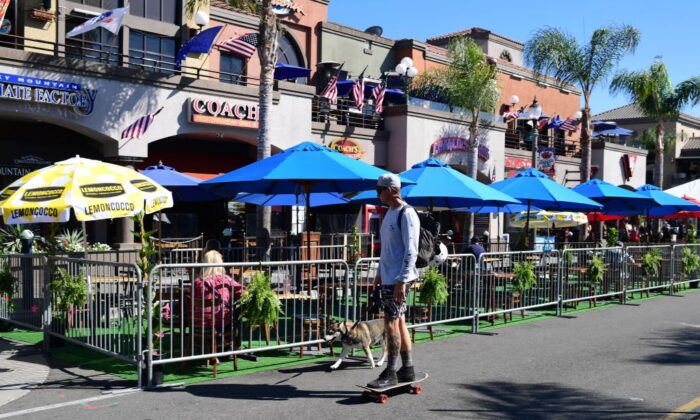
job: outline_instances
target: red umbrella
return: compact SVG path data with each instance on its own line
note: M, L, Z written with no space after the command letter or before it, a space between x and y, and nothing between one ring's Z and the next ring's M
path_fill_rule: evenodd
M696 218L700 218L700 211L680 211L674 214L662 217L664 219L679 219ZM692 203L700 205L700 200L698 200L686 195L681 198Z
M612 215L608 215L596 212L592 212L587 214L588 219L589 223L596 222L602 222L618 220L622 219L627 216Z

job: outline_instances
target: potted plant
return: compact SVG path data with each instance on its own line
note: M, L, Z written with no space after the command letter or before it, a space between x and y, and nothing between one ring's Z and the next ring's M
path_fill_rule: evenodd
M695 249L685 247L682 250L681 255L682 273L682 277L681 281L684 281L692 276L700 267L700 259L697 254ZM692 285L693 287L697 287L697 281L694 281Z
M241 315L246 318L249 324L249 348L252 348L252 334L253 326L262 325L264 328L267 344L269 344L269 326L277 322L282 311L281 303L276 293L272 288L269 276L265 273L260 271L256 271L253 276L246 290L247 292L242 295L237 304L241 311Z
M69 330L72 326L72 318L71 313L74 309L83 307L87 302L87 282L84 272L80 271L78 274L74 275L64 268L57 268L56 272L52 278L50 285L54 298L54 306L56 310L53 317L59 321L58 325L64 325L60 322L68 315L68 319L67 327Z
M85 248L86 244L86 238L84 232L80 229L66 229L59 235L56 238L62 251L66 252L70 257L79 258L83 257L86 250Z
M643 255L641 265L644 275L642 287L646 287L652 280L652 278L659 276L661 261L661 256L660 252L656 249L652 249L651 249ZM640 292L640 298L641 296L643 292ZM648 297L648 290L647 295Z
M590 259L586 274L587 279L591 284L592 286L599 283L603 281L606 269L605 264L601 255L599 254L594 254Z
M512 284L516 291L512 292L511 300L511 304L518 302L522 302L523 292L537 285L537 277L534 271L534 266L532 262L528 261L524 261L519 263L515 263L513 267L513 273ZM525 316L524 310L521 310L521 317Z

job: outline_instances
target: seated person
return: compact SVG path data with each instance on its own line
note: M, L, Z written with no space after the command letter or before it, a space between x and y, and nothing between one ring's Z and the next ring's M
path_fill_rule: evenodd
M479 244L479 241L477 237L472 237L470 245L469 245L464 249L464 253L474 255L477 261L478 261L480 255L487 251Z

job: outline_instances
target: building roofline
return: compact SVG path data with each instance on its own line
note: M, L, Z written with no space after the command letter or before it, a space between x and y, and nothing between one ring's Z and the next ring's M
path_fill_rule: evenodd
M491 37L508 43L515 44L512 46L524 48L524 43L518 41L508 37L498 34L486 29L478 27L474 27L466 29L428 38L426 42L430 43L461 36L470 35L476 37L488 38Z

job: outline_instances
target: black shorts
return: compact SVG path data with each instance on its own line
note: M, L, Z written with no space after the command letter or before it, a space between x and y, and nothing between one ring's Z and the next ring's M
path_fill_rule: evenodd
M381 290L381 301L385 319L393 320L399 318L404 315L407 309L406 301L405 299L401 302L395 301L393 297L395 285L382 285ZM408 285L406 284L404 286L408 291Z

